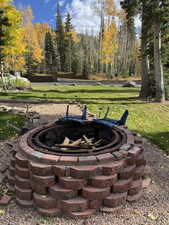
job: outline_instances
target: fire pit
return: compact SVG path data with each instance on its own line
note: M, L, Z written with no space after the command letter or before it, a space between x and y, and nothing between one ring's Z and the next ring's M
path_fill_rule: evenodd
M35 207L39 214L49 216L54 216L62 214L67 214L73 216L89 216L95 213L99 209L104 210L117 209L127 201L136 201L141 197L143 176L146 162L144 158L144 151L141 139L135 134L131 132L122 126L109 126L105 123L101 123L96 120L88 121L69 120L65 119L39 127L28 132L19 138L18 148L11 161L8 177L8 187L16 193L16 202L23 207Z
M112 152L116 150L123 144L126 142L126 137L125 132L115 127L113 129L103 124L96 123L92 121L86 121L82 123L75 121L59 121L54 124L50 126L45 128L41 128L33 131L28 137L28 144L34 149L41 152L48 154L64 156L89 156ZM71 140L72 143L67 143Z

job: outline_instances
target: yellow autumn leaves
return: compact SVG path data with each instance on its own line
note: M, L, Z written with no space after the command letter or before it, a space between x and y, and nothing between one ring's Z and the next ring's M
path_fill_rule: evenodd
M3 49L3 53L5 54L6 58L5 57L5 62L7 65L8 66L12 64L13 65L15 65L19 63L17 62L18 58L20 58L25 51L25 45L23 41L23 30L21 26L22 24L22 16L20 12L10 3L13 1L9 0L1 0L0 5L0 6L4 11L4 16L8 18L8 23L9 21L10 26L5 28L5 34L7 38L7 42Z
M110 63L112 63L112 60L117 50L117 30L115 16L116 18L123 13L122 12L122 11L117 10L116 6L115 5L115 1L113 0L105 0L104 7L105 14L106 18L106 23L104 26L104 32L102 41L101 58L101 63L108 65Z
M32 9L29 7L25 8L22 12L18 11L12 3L12 0L0 0L0 7L4 10L4 14L8 19L10 26L5 28L5 34L7 38L7 42L3 48L3 52L5 56L5 65L6 69L10 69L15 70L24 71L26 58L28 54L32 56L32 61L34 65L41 62L43 58L43 52L42 52L46 31L52 30L51 29L48 24L39 24L33 25L32 22L33 17L32 14Z
M77 35L77 34L74 29L71 29L70 31L66 33L65 37L68 38L66 37L71 36L73 41L73 42L77 43L81 41L80 40Z
M0 5L0 7L7 7L8 6L11 1L12 3L12 0L1 0Z
M114 55L117 49L117 39L116 37L117 33L115 21L111 21L111 23L106 26L104 32L104 36L102 42L102 61L100 61L104 64L108 64L112 62L113 55Z

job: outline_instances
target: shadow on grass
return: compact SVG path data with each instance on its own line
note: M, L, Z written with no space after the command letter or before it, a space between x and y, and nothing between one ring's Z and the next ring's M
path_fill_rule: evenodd
M161 189L165 196L169 196L169 185L168 172L169 158L164 155L161 151L158 151L159 148L160 149L168 155L169 155L169 130L164 132L150 133L142 133L143 137L144 136L151 141L151 143L155 144L158 148L157 150L157 148L152 145L147 145L146 153L145 156L147 156L148 165L151 167L151 175L155 185L158 185ZM157 194L160 194L159 189ZM164 203L163 199L162 202Z
M109 90L107 89L90 90L86 89L70 90L64 91L56 89L58 90L43 90L43 94L44 92L46 93L50 92L50 93L54 92L52 93L60 93L64 94L68 93L66 94L77 93L138 93L138 89L125 89L123 88L118 90L114 90L112 87L112 91L110 88ZM33 89L34 92L42 92L42 90Z
M150 141L152 143L156 145L161 149L168 154L169 154L169 130L165 132L151 133L144 133L139 130L135 129L137 130L132 130L139 133L144 137Z
M74 97L50 97L31 95L28 93L21 94L15 93L3 93L3 96L8 97L10 98L8 99L19 100L44 100L48 101L63 100L77 101L86 104L125 104L123 105L132 104L144 104L147 102L140 101L139 97L123 97L111 98L107 97L103 98L92 98L88 97L84 98ZM102 101L110 101L108 102L100 102Z
M151 134L153 133L146 134L146 137L150 140L161 149L162 149L167 153L169 154L169 131L167 132L163 132L155 133Z

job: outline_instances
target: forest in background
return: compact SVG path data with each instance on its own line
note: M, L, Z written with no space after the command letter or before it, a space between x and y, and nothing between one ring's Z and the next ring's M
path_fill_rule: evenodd
M33 13L30 7L23 8L22 11L18 11L12 3L12 0L1 0L0 7L0 47L1 67L8 71L12 70L25 72L29 77L36 73L47 73L57 77L58 72L78 73L82 74L84 78L88 78L88 74L104 74L109 79L120 76L137 76L141 74L142 86L141 85L140 97L145 98L149 96L154 97L159 101L164 101L166 92L165 85L169 83L169 78L168 74L169 66L169 0L125 0L121 1L122 10L116 8L114 0L95 0L94 6L91 6L94 14L98 15L100 22L100 28L98 34L86 28L85 32L78 34L72 25L72 19L69 13L63 18L58 4L56 12L56 24L55 28L51 28L48 24L33 24ZM141 21L141 34L139 39L134 21L136 16L139 16Z
M98 33L91 29L86 28L83 33L77 33L72 24L72 19L69 13L64 17L62 17L58 3L56 14L56 25L55 29L51 28L47 23L43 24L33 24L33 13L30 6L23 8L20 12L16 10L14 6L10 5L13 15L10 16L12 21L16 14L20 15L16 25L17 26L21 25L19 30L15 34L14 32L15 38L13 45L5 46L4 50L5 56L5 68L8 70L13 70L26 72L29 76L35 73L42 73L55 74L59 72L78 73L87 78L89 74L102 73L109 79L119 76L132 76L140 74L140 63L139 54L140 42L136 35L134 23L132 32L128 29L125 11L117 9L113 0L106 0L102 1L98 0L96 5L92 7L94 14L97 14L100 21L100 29ZM5 2L9 2L9 0L2 0Z

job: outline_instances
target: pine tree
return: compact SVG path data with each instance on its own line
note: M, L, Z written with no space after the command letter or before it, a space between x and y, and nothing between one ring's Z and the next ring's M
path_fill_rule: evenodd
M65 45L65 71L68 72L72 72L72 63L74 60L75 56L75 52L73 36L72 37L73 27L71 21L72 19L69 13L68 13L65 20L65 43L64 41Z
M155 94L156 100L163 102L165 100L164 83L163 69L162 65L161 56L161 36L162 28L168 23L169 15L169 0L125 0L121 3L123 7L127 13L128 24L131 20L130 18L135 15L135 12L139 9L141 13L142 25L141 39L142 41L141 45L142 65L142 85L140 93L140 97L144 98L149 96L153 96L155 88ZM153 84L153 79L155 82L155 87L151 88Z
M47 69L50 74L54 75L55 74L56 76L58 69L58 58L55 47L57 45L53 43L55 42L54 41L52 37L50 32L47 32L45 38L45 60Z
M162 29L162 51L161 49L162 55L162 60L164 67L164 72L165 82L167 86L169 83L169 27L167 25L163 25L165 26ZM167 94L168 97L169 95L169 93L165 93Z
M149 13L149 4L150 0L125 0L121 2L121 4L123 8L126 12L127 23L128 25L128 29L132 30L131 29L132 23L133 25L134 16L139 13L141 14L142 27L141 28L141 79L142 83L140 92L140 96L141 98L145 98L151 95L152 95L151 83L150 74L150 64L148 52L149 48L150 39L151 35L150 36L151 26L150 21L148 13Z
M162 102L166 101L165 100L164 77L162 61L161 47L162 43L161 38L162 30L163 28L163 32L167 31L166 26L168 25L169 15L169 0L153 0L152 3L152 22L154 34L154 69L156 85L156 100Z
M127 21L127 39L128 57L130 60L129 59L128 65L127 67L129 76L133 75L135 72L135 54L136 36L136 31L135 33L136 27L135 28L134 18L135 16L138 12L138 0L127 0L123 2L121 2L122 7L127 11L126 17Z
M57 8L56 25L56 39L57 47L60 58L61 71L65 71L65 36L64 27L62 21L62 17L60 11L59 3L57 4Z
M70 15L70 13L67 13L67 15L65 21L65 32L71 32L69 31L73 30L72 21L71 23L72 19Z
M52 67L54 52L52 38L50 33L48 33L50 32L46 33L45 40L45 61L48 72L51 73L52 71Z

